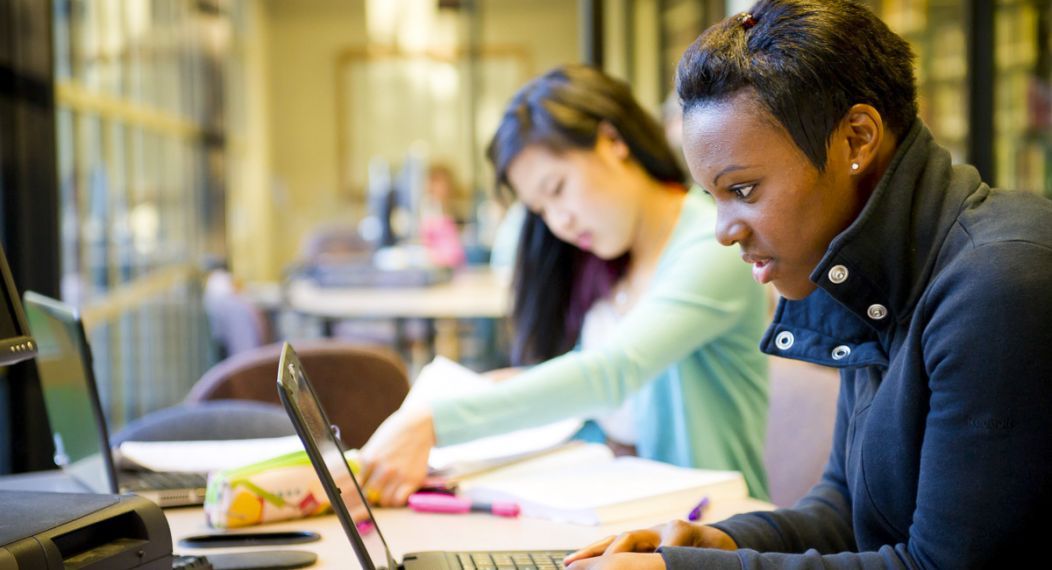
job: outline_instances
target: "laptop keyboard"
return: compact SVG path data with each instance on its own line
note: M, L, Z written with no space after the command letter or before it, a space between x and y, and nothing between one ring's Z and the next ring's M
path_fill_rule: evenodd
M488 552L458 553L457 557L462 570L546 570L563 569L562 560L573 551L527 552Z
M204 488L207 483L207 476L197 473L136 471L132 473L121 473L121 482L132 489L156 490L192 488Z

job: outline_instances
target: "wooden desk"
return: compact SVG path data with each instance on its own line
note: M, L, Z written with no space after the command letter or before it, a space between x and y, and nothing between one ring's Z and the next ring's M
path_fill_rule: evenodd
M459 341L458 320L477 318L501 319L509 314L511 299L511 287L506 278L487 268L466 268L456 272L450 281L426 287L352 287L344 288L320 287L308 280L295 280L288 284L284 293L277 293L277 297L283 298L284 307L297 314L321 319L323 335L332 336L335 322L347 319L392 319L395 326L393 342L415 372L438 353L458 361L462 355ZM263 306L274 301L275 293L254 285L252 297ZM424 331L410 334L407 323L411 318L424 320Z
M416 513L406 509L381 509L376 512L377 522L394 556L399 559L408 552L435 550L523 550L577 548L606 536L627 530L649 527L685 515L689 505L683 511L596 527L575 525L530 518L507 519L484 514L450 515ZM323 536L319 542L271 548L309 550L317 553L319 558L315 568L359 568L356 558L337 518L333 515L270 524L253 528L261 530L313 530ZM246 549L187 549L178 545L179 538L215 531L206 526L201 508L166 510L177 553L206 555L210 552L233 552ZM714 522L741 512L772 509L773 505L760 501L747 499L733 502L713 503L703 521ZM377 549L374 553L382 552L375 531L364 537L370 550Z
M683 510L601 526L581 526L523 517L511 519L482 514L450 515L416 513L406 509L381 509L376 511L377 522L395 557L400 558L409 552L433 550L524 550L577 548L609 535L632 529L645 528L684 516L691 506L685 505ZM207 526L202 508L173 508L164 511L169 523L175 553L206 555L212 553L270 549L285 550L289 549L308 550L318 554L319 560L312 568L359 568L353 551L337 518L333 515L275 523L238 530L243 531L313 530L323 537L317 542L287 546L209 549L187 549L178 544L179 539L198 534L219 532ZM0 488L12 490L36 490L84 492L61 471L0 477ZM741 512L773 509L774 505L751 499L736 501L714 501L706 512L703 522L715 522ZM376 554L382 552L375 532L365 536L366 543Z

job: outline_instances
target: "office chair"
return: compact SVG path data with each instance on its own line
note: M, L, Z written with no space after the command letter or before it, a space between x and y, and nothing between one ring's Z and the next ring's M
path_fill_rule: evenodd
M160 409L145 415L129 423L110 438L112 448L126 441L198 441L280 437L296 434L293 425L281 406L267 403L236 400L215 400Z
M389 350L377 347L367 347L330 339L318 339L293 343L303 365L307 371L328 415L340 430L341 439L349 448L360 448L385 418L398 409L410 389L405 365ZM239 399L279 404L276 386L277 370L281 347L279 343L250 350L233 356L209 369L191 389L185 402L192 403L221 399Z
M826 464L831 449L840 381L838 372L834 369L794 360L770 357L770 401L764 460L768 478L771 502L780 507L790 507L806 494L819 480Z

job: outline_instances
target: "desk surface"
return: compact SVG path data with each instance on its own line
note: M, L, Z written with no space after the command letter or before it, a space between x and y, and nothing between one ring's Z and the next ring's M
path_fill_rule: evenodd
M601 526L583 526L522 517L511 519L482 514L452 515L414 513L407 509L379 509L374 513L394 556L400 559L405 553L433 550L506 550L571 549L582 546L609 535L632 529L645 528L684 516L686 512L673 512ZM309 550L318 554L318 562L311 568L359 568L356 558L337 518L333 515L275 523L239 530L244 531L313 530L323 537L318 542L288 546L210 549L188 549L177 544L180 539L198 534L218 532L207 526L202 508L176 508L164 510L172 532L175 553L206 555L210 553L273 549L284 550L290 549ZM0 488L15 490L83 491L62 472L46 472L25 475L0 477ZM774 508L771 504L751 499L742 499L735 501L714 501L704 515L703 522L716 522L737 513ZM375 531L365 537L368 547L382 553Z
M651 526L685 516L685 512L671 513L601 526L582 526L528 518L509 519L483 514L451 515L415 513L407 509L381 509L376 512L377 522L395 557L399 559L406 553L433 550L492 550L573 549L618 532ZM356 558L337 518L332 515L271 524L244 530L313 530L323 536L319 542L271 548L312 550L320 557L314 568L359 568ZM215 531L206 526L201 508L166 509L177 553L206 555L210 552L235 552L242 549L188 549L177 545L180 538ZM732 502L714 502L706 514L704 521L714 522L741 512L771 509L772 505L757 500L745 499ZM375 531L364 538L370 549L380 548Z
M394 317L417 318L446 318L503 317L509 312L510 285L494 272L485 269L458 271L449 282L423 287L353 288L322 288L309 281L293 281L287 290L289 306L297 312L328 318Z

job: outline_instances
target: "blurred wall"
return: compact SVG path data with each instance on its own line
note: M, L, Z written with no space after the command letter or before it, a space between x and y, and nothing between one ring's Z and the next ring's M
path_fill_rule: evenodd
M246 84L250 89L266 91L262 98L250 93L245 99L258 106L247 112L243 182L234 193L231 254L234 271L248 279L278 279L283 268L294 259L304 234L315 225L335 222L352 223L361 215L361 198L340 190L340 167L338 163L337 84L336 61L349 49L364 49L366 38L364 0L256 0L254 10L258 45L246 44ZM514 47L526 53L534 74L578 57L576 3L563 0L482 0L482 50L489 46ZM406 125L391 124L391 130L404 129Z
M269 102L270 89L268 78L268 21L263 0L250 0L244 3L241 55L241 67L228 73L229 105L239 107L228 111L228 115L232 120L231 145L227 207L228 217L227 221L229 262L233 272L247 280L265 280L276 274L271 250L278 238L273 231L275 210L272 198Z

